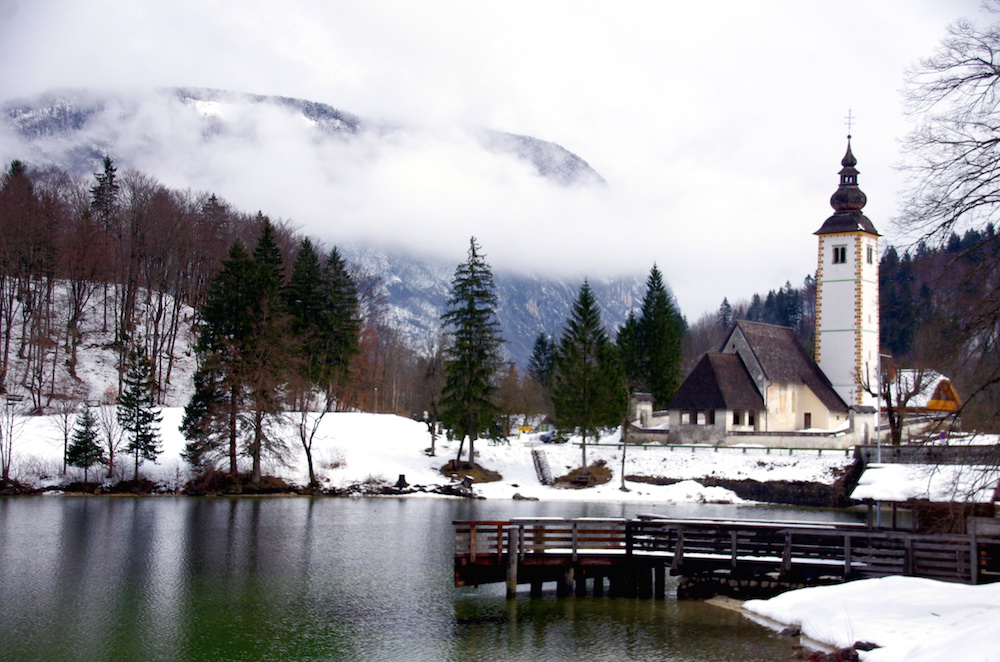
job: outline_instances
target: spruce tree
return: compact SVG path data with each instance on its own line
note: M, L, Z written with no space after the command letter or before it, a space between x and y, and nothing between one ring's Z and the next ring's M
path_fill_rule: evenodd
M585 280L574 304L571 315L561 336L557 353L553 392L557 421L560 428L578 431L582 436L582 468L587 471L586 443L588 438L596 438L602 429L614 427L622 421L627 407L627 395L619 355L606 332L590 286Z
M500 335L500 325L496 315L497 300L492 272L473 236L470 241L467 260L456 267L446 311L442 316L448 339L444 363L445 381L441 401L443 424L462 440L458 455L460 460L465 437L469 437L469 464L474 465L474 442L482 431L492 428L498 414L493 399L496 388L494 376L501 363L500 350L503 341Z
M654 263L647 281L647 290L642 303L638 324L638 337L641 356L639 379L642 388L652 394L655 402L665 404L681 384L682 341L686 328L686 323L677 308L672 296L666 289L660 271Z
M139 465L141 460L155 461L161 451L159 433L161 414L156 408L155 388L152 365L141 350L134 347L129 356L129 369L124 378L122 395L120 396L116 413L117 420L128 437L126 450L132 453L134 458L134 480L138 480Z
M619 327L616 337L616 343L618 347L627 388L629 392L641 391L648 387L643 375L643 351L639 328L639 321L634 310L630 310L625 322Z
M543 332L537 336L533 346L532 354L529 360L528 369L528 375L546 390L551 386L551 379L554 368L555 353L556 349L555 343L549 335Z
M336 248L332 249L323 265L312 243L307 237L300 244L294 261L289 285L285 291L285 299L294 341L295 371L299 379L295 397L300 410L300 440L305 451L311 486L316 486L312 454L312 440L320 418L330 409L337 395L337 387L347 376L350 363L358 351L359 324L357 290L344 262ZM323 410L311 425L306 425L307 409L313 387L318 387L324 394Z
M103 461L103 450L98 440L99 434L97 423L88 405L84 405L80 414L76 421L69 446L67 450L67 461L70 465L84 469L84 483L89 483L89 467Z

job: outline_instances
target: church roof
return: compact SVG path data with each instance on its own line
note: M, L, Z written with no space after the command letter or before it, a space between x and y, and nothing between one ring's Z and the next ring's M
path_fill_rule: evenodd
M861 212L867 201L866 195L861 190L858 185L858 176L859 172L855 167L858 161L851 151L850 136L848 136L847 152L841 162L842 168L839 173L840 177L840 183L836 192L831 196L830 203L835 213L825 221L822 227L814 234L819 235L849 232L865 232L870 234L879 235L871 221Z
M806 353L794 332L791 328L742 320L737 323L730 335L739 331L744 337L755 359L767 380L774 383L805 384L830 411L848 411L848 406L833 388L826 376Z
M756 387L741 357L737 354L709 353L703 357L667 404L667 409L705 409L745 411L762 411L766 409L763 399Z

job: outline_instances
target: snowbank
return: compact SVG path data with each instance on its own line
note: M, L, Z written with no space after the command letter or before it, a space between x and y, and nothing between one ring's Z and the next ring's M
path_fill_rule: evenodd
M966 662L1000 662L1000 583L974 586L910 577L887 577L850 582L843 584L790 591L768 600L747 601L743 606L745 610L783 624L799 626L806 637L840 648L850 646L859 641L874 643L880 647L870 651L859 651L860 658L866 662L940 662L945 659Z
M482 439L476 442L477 462L503 475L501 482L475 485L476 494L490 498L511 498L516 492L528 498L614 501L709 502L740 503L741 499L727 489L703 486L695 481L707 477L738 479L831 482L853 460L842 453L770 452L762 448L735 449L648 447L627 449L624 474L671 478L683 481L669 486L628 483L629 492L621 491L622 450L613 444L619 438L616 431L600 441L608 445L588 445L588 462L603 460L614 475L608 484L583 490L561 489L541 485L535 473L531 450L542 450L554 476L564 475L581 464L581 451L577 443L542 444L535 435L527 435L496 445ZM329 413L323 419L315 436L313 456L317 475L324 489L343 488L365 482L395 483L402 474L410 485L438 486L450 482L439 470L458 453L458 443L439 437L435 445L436 455L427 455L432 441L425 423L391 415L359 413ZM25 483L40 485L67 482L60 472L63 442L57 416L26 417L14 447L14 477ZM190 477L190 468L181 456L185 442L178 429L183 411L179 408L163 408L161 431L163 451L156 463L142 463L139 473L170 488L181 487ZM297 414L288 414L288 422L275 433L289 449L284 458L265 461L265 472L302 486L308 482L306 459L293 424ZM131 477L131 459L121 455L116 461L121 477ZM82 470L70 469L70 478L82 475ZM101 469L94 467L91 476Z

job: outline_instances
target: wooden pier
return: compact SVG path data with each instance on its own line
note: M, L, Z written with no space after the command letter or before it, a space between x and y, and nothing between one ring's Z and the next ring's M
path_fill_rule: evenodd
M508 596L515 596L518 584L530 585L533 596L541 593L544 582L555 582L558 595L609 595L665 598L667 573L682 577L679 597L703 597L720 592L741 597L765 596L792 587L841 582L850 579L896 575L906 575L973 584L1000 581L1000 536L952 535L920 535L906 532L869 529L864 524L708 519L668 519L655 516L641 516L635 519L553 518L523 518L501 521L456 521L455 586L506 582Z

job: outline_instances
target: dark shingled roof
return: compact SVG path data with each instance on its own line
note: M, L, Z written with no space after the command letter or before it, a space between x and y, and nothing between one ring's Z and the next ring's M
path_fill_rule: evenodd
M847 412L848 406L832 387L828 379L808 356L791 328L746 321L736 323L748 343L767 380L778 383L805 384L829 410Z
M736 354L709 353L704 356L668 403L666 409L682 409L760 411L765 409L763 398L757 389L741 357Z

